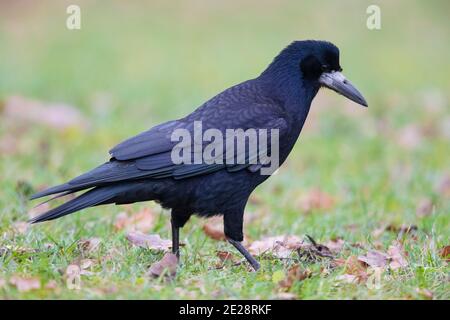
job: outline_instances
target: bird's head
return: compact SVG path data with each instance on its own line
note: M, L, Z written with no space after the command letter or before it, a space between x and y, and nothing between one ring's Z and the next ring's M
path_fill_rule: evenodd
M276 77L281 78L291 77L293 79L297 79L305 86L309 86L315 88L325 87L331 89L336 92L361 105L367 107L367 102L360 92L344 77L339 61L339 49L330 42L322 41L306 40L308 41L296 41L292 43L281 52L263 74L272 74Z

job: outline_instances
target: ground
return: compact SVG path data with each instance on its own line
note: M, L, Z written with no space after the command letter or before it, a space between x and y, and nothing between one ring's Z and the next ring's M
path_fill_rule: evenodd
M169 5L161 1L143 5L114 2L107 6L81 0L82 30L68 31L65 26L67 2L60 1L41 6L29 1L0 4L0 100L0 236L0 299L32 298L219 299L239 298L250 299L278 298L301 299L450 299L448 256L450 214L450 113L448 47L448 2L380 1L382 17L381 31L366 29L366 1L302 3L297 1L189 2ZM278 236L286 246L286 236L294 236L296 250L280 257L279 248L260 256L261 271L251 272L228 243L213 239L221 236L202 220L194 217L181 232L181 264L174 277L149 277L148 267L162 258L165 252L132 245L126 236L135 229L170 240L169 213L150 203L92 208L52 222L31 226L24 222L38 211L26 198L33 191L65 181L107 160L109 147L162 121L184 116L214 94L238 82L257 76L276 54L293 39L328 39L340 47L344 74L363 92L370 106L366 110L329 91L322 90L315 99L310 116L293 153L277 174L256 190L246 210L246 246L271 245L271 236ZM304 251L311 249L306 234L332 251L329 256L305 258ZM232 253L236 262L221 262L222 251Z

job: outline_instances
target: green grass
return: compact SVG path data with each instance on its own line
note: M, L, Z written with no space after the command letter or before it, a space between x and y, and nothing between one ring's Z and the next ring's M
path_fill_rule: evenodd
M366 95L370 107L364 110L329 91L321 91L315 101L307 124L295 149L279 173L257 189L255 195L259 201L249 205L247 211L252 216L244 231L251 241L274 235L311 235L322 244L335 237L341 237L348 243L338 257L359 256L374 248L385 251L396 237L394 232L384 232L378 240L372 232L383 225L418 225L416 237L405 235L402 239L408 255L408 266L401 270L383 272L381 289L370 289L364 284L343 284L336 279L345 272L341 267L324 274L320 270L327 262L299 263L313 272L310 278L294 283L290 290L298 299L424 299L417 289L429 289L435 299L450 299L449 267L438 251L449 243L450 200L437 186L449 173L450 66L448 60L450 28L445 14L449 9L447 1L435 1L432 5L422 1L378 1L382 11L382 30L370 32L365 25L365 9L372 1L312 2L302 4L298 1L226 3L201 1L166 4L162 1L140 6L117 1L108 6L82 0L82 30L73 32L65 29L65 8L69 2L60 1L41 6L31 2L0 4L0 99L18 95L43 101L64 102L79 108L90 124L89 129L58 131L38 123L21 126L13 120L0 118L0 140L12 134L17 151L0 155L0 278L0 297L4 299L75 298L175 299L277 298L282 290L272 277L276 271L285 272L296 260L261 259L261 272L252 273L243 265L215 270L217 250L233 251L228 244L207 238L201 229L202 220L194 217L182 231L182 264L174 280L150 279L145 275L149 265L161 258L163 254L130 246L123 231L114 231L115 216L125 208L112 206L93 208L50 223L33 226L24 233L13 233L14 222L26 221L32 204L24 199L34 189L63 182L106 160L108 149L120 141L162 121L183 116L214 94L234 84L258 75L278 51L294 39L314 38L331 40L339 46L345 75ZM67 289L64 273L68 265L82 258L94 259L93 275L81 275L81 290ZM332 208L305 213L299 204L300 198L316 187L336 199ZM149 204L157 217L152 232L170 238L168 213L152 203L131 206L135 213ZM21 292L9 282L14 275L39 277L42 289ZM102 238L99 249L88 255L76 246L79 239ZM433 211L424 217L416 215L416 208L424 198L433 201ZM54 289L44 287L49 281L55 281ZM404 132L407 126L420 137ZM366 248L352 247L352 243L362 243ZM409 138L414 146L404 145Z

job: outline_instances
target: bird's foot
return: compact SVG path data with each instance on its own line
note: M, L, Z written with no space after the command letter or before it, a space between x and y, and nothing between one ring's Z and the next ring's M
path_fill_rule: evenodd
M258 271L260 269L260 265L258 261L253 257L241 243L241 242L233 240L228 238L227 240L241 253L250 264L254 270L254 271Z

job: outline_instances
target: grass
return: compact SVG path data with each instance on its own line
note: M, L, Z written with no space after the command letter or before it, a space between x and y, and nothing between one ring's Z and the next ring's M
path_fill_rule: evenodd
M421 1L380 1L383 29L370 32L365 26L365 9L371 2L349 1L342 5L329 1L300 4L297 0L278 3L249 1L234 3L184 2L169 4L159 2L143 5L113 2L108 7L82 0L82 30L73 32L65 29L65 8L69 2L59 1L44 6L30 2L2 3L0 13L0 99L18 95L43 101L62 102L78 107L90 124L87 130L76 128L59 131L38 122L22 126L13 119L0 119L0 141L12 133L15 152L2 152L0 159L0 296L4 299L78 298L175 299L278 298L282 291L273 274L284 274L297 260L261 259L262 269L257 273L249 273L244 265L216 269L216 250L233 251L228 244L209 239L199 227L203 222L194 217L182 231L182 266L173 280L150 279L145 275L149 265L163 257L160 253L130 246L123 231L115 231L115 216L125 208L112 206L93 208L50 223L34 226L23 232L13 232L14 223L26 221L32 205L24 199L33 189L66 181L107 159L107 150L118 142L162 121L182 116L224 88L257 75L280 49L294 39L314 38L331 40L341 48L341 61L346 75L366 96L370 106L366 111L327 91L319 92L301 137L289 159L277 175L258 188L246 211L250 218L244 229L249 242L274 235L310 235L322 243L339 236L347 243L338 256L344 259L365 254L368 249L386 250L398 234L387 231L376 237L373 232L384 225L416 225L418 229L414 236L407 234L400 237L408 255L406 269L383 271L380 289L369 289L365 283L354 284L337 281L345 271L342 267L323 273L326 261L299 264L313 272L311 277L294 283L289 292L298 299L430 299L423 289L430 290L433 299L450 299L449 267L438 251L449 243L450 203L448 195L438 187L449 174L449 111L450 67L447 62L449 26L447 20L448 4L444 1L433 2L433 6ZM81 275L81 289L71 290L66 286L66 267L81 259L95 260L91 275ZM333 206L305 212L301 204L302 199L315 187L334 198ZM137 204L126 210L136 212L149 205L157 218L151 232L170 238L168 213L153 204ZM19 291L10 281L16 275L40 278L42 286L39 290ZM90 254L79 249L78 241L95 237L101 239L100 248ZM432 210L423 215L417 215L417 208L424 199L433 203Z

